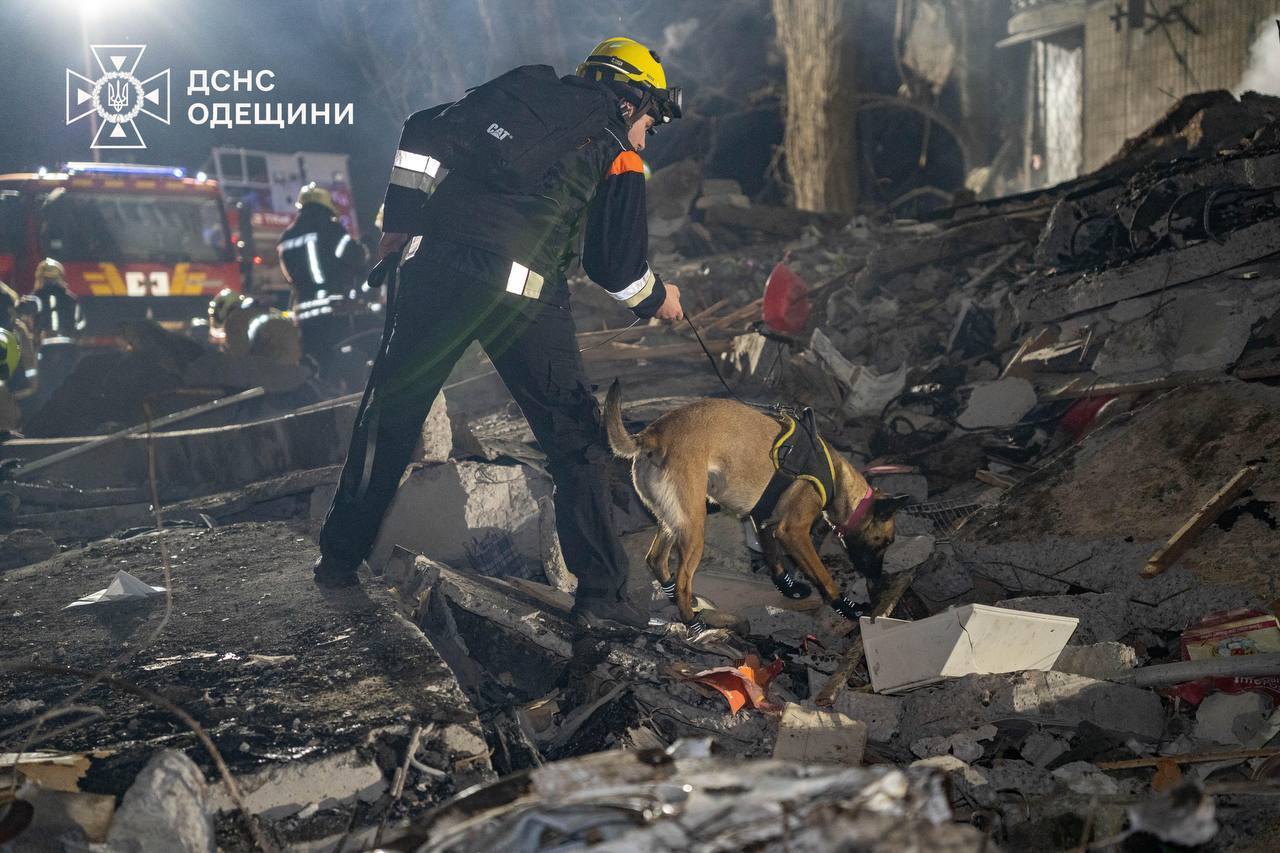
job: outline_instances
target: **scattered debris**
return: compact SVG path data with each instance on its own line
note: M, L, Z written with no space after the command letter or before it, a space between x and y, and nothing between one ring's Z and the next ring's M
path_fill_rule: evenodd
M124 570L119 570L106 588L87 594L67 605L63 609L144 599L166 593L166 587L149 585Z
M977 673L999 673L1049 669L1057 659L1078 623L1075 618L1052 616L981 605L966 605L914 622L883 617L872 619L863 616L861 627L872 685L878 693L896 693L935 683L945 678Z
M863 722L850 719L840 712L810 709L789 702L783 709L772 758L809 763L831 763L853 765L861 765L868 738L868 726Z

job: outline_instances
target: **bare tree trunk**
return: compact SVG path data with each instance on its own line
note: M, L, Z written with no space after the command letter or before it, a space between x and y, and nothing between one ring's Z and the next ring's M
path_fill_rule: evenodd
M856 109L853 52L850 36L855 10L855 0L772 0L778 40L786 61L786 120L784 145L796 208L824 212L855 212L858 196L858 155L855 134Z

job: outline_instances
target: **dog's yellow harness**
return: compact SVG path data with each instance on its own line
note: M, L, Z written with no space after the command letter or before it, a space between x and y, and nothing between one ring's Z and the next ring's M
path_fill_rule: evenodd
M780 423L780 431L771 448L770 456L775 468L775 472L760 499L749 513L759 527L769 523L778 502L785 491L798 478L811 484L819 494L823 511L827 509L835 492L835 468L829 447L817 432L814 414L811 408L805 408L795 415L780 409L773 413Z

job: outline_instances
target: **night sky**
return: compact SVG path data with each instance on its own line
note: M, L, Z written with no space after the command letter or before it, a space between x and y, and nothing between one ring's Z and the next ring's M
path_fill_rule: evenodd
M381 198L402 119L393 117L367 94L367 88L316 18L317 2L222 0L105 0L84 4L70 0L35 2L0 0L0 53L7 67L0 94L0 172L33 170L42 165L52 169L64 161L91 159L88 119L66 126L64 106L65 67L85 74L79 10L83 4L96 10L88 18L89 43L146 44L137 75L141 80L167 67L171 69L171 122L169 127L142 115L137 124L148 146L144 151L103 151L104 159L184 166L193 172L205 163L212 147L222 145L280 151L331 151L350 154L360 221L370 223ZM274 70L276 90L265 94L224 93L218 99L354 103L354 126L273 128L242 127L213 129L190 124L186 109L194 100L212 100L185 94L191 68ZM401 4L387 2L388 14Z

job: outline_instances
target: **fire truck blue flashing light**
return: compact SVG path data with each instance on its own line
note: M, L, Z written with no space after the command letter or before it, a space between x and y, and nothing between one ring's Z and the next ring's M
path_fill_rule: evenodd
M69 162L64 165L64 170L69 173L91 173L163 176L178 178L185 178L185 170L180 167L158 166L115 163Z

